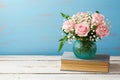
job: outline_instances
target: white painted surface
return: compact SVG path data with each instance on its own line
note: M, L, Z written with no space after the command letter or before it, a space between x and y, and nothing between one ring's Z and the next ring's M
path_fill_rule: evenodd
M0 56L0 80L120 80L120 56L111 56L110 67L110 72L108 73L104 73L88 72L80 72L64 71L60 71L60 61L61 57L59 56Z

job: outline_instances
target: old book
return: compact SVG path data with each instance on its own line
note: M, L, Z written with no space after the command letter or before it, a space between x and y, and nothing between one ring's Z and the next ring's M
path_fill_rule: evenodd
M88 71L103 72L109 72L109 66L110 56L106 54L97 54L94 59L87 60L81 59L76 58L74 55L74 53L70 52L64 52L61 58L61 70L66 70L81 71Z

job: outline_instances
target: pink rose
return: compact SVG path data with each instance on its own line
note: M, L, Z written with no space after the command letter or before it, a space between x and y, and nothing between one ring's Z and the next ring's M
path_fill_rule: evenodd
M98 25L99 25L103 24L104 20L104 16L103 15L98 13L94 13L92 16L93 18L93 22L92 20L93 24Z
M87 14L83 12L80 12L75 15L77 16L85 16Z
M68 20L64 22L63 25L62 30L63 30L67 33L71 31L74 31L74 28L75 22L71 20Z
M109 34L109 30L107 25L101 24L103 25L99 25L96 30L97 35L101 38L108 35Z
M83 23L77 24L75 26L75 33L79 36L87 36L87 35L90 30L88 23L84 22Z

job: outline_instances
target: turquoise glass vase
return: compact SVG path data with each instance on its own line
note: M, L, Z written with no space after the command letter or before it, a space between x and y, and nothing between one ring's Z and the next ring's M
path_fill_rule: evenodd
M96 54L97 47L95 42L89 41L84 41L76 40L73 45L73 50L74 54L77 58L84 59L93 59Z

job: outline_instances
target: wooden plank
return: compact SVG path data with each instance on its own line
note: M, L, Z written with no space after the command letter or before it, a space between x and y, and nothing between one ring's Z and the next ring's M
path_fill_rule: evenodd
M117 57L111 57L110 66L110 72L108 73L100 74L102 73L90 72L80 72L64 71L60 71L61 61L61 56L0 56L0 80L102 80L100 79L107 80L120 80L120 61L119 56Z
M120 60L120 56L110 56L110 60Z
M50 56L38 55L40 56L33 55L29 56L31 55L27 55L19 56L21 55L17 56L17 55L12 56L14 55L10 56L11 55L3 56L4 55L0 56L0 61L5 60L10 60L8 61L12 60L16 60L15 61L19 60L23 61L22 60L28 61L26 60L30 61L29 60L31 61L38 60L61 60L61 56ZM110 56L110 60L120 60L120 56Z
M46 75L42 74L44 75L36 74L7 74L9 75L5 74L0 74L0 80L120 80L120 75L104 75L100 74L102 75L95 74L97 75L93 75L85 74L81 75L77 74L78 75L74 74L76 75L72 74L55 74L49 75L51 74L44 74Z
M0 74L13 74L11 73L16 74L25 74L23 73L28 74L37 74L35 73L43 74L47 74L45 73L50 74L56 74L54 73L61 74L69 74L67 73L72 74L84 74L82 73L86 74L90 73L93 74L95 73L96 75L96 72L80 72L64 71L60 71L61 62L59 61L0 61ZM120 74L120 61L111 61L110 70L111 71L107 74Z
M19 61L34 61L38 60L36 61L43 60L47 61L50 60L60 60L61 58L61 56L47 56L41 55L43 56L38 55L40 56L33 55L29 56L31 55L26 56L28 55L24 56L26 55L20 56L14 56L16 55L12 56L6 55L8 56L0 56L0 61L15 61L13 60L17 61L21 60Z

